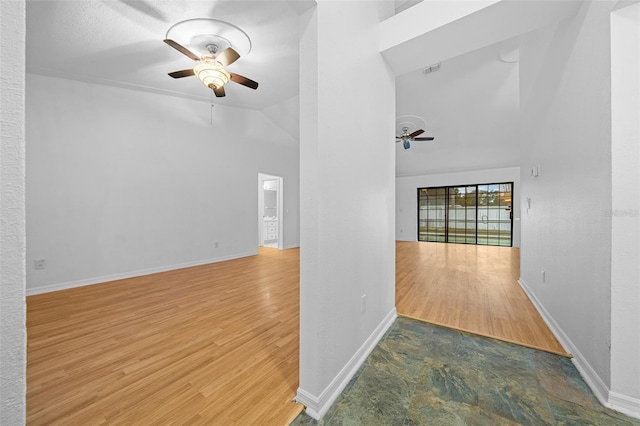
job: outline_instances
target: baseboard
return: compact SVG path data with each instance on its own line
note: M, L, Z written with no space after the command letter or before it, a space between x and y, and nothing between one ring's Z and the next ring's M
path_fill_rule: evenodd
M522 288L549 328L553 334L567 353L572 354L574 353L571 349L575 349L575 347L571 341L561 328L555 321L532 291L530 289L522 277L520 277L517 282Z
M349 361L335 377L319 396L314 395L301 388L298 389L295 401L302 404L306 407L306 414L319 421L323 417L358 370L395 320L397 317L395 306L381 322L356 352Z
M578 371L598 400L603 406L608 406L608 400L609 390L607 386L591 366L578 349L574 347L572 350L574 357L572 361Z
M85 279L31 288L26 288L26 296L46 293L97 284L124 279L131 278L174 270L214 263L256 255L259 254L257 250L249 252L241 253L229 256L220 257L195 261L140 270Z
M606 405L610 408L632 417L640 419L640 398L631 397L626 395L611 391L610 390L609 395L608 403Z
M519 278L518 282L536 308L551 331L558 340L567 353L573 354L572 361L583 378L600 402L606 406L607 401L608 389L602 380L562 329L555 321L539 300L527 285L523 278Z
M295 244L284 245L282 249L283 250L295 249L299 249L300 247L299 243L293 243Z
M547 325L566 351L573 355L572 361L579 373L593 392L596 397L603 406L609 407L621 411L621 409L613 407L610 403L611 393L608 387L588 362L571 340L556 322L521 277L518 282L538 311ZM625 396L625 402L629 399Z

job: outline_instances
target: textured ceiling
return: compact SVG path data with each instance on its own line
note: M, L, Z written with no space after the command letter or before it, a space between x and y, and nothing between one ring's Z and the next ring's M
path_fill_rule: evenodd
M27 41L26 60L28 72L147 90L209 101L211 92L195 76L176 80L166 76L169 72L193 67L194 62L162 42L169 27L180 21L193 18L212 18L229 22L241 28L251 37L252 50L229 67L230 71L240 74L259 82L259 88L255 91L233 83L226 85L227 97L215 99L216 104L261 109L298 95L298 15L310 2L268 1L170 1L146 0L71 1L67 0L39 1L27 0Z
M226 87L226 98L213 98L215 104L263 110L276 122L297 138L297 102L294 98L298 93L298 15L316 3L312 0L273 1L192 1L124 0L91 1L87 0L27 0L27 68L28 72L149 91L209 101L213 94L194 77L173 80L166 73L192 67L194 62L162 42L169 27L182 20L203 17L227 21L243 29L252 38L251 52L230 66L229 70L257 81L261 84L256 91L230 82ZM435 142L415 142L407 152L396 143L397 175L402 176L449 171L510 166L517 163L518 154L516 129L518 104L517 65L503 62L499 57L499 45L443 62L441 71L425 76L420 69L397 78L396 114L416 116L423 120L426 134L436 136ZM398 12L414 6L420 0L395 0ZM284 115L296 123L282 123Z

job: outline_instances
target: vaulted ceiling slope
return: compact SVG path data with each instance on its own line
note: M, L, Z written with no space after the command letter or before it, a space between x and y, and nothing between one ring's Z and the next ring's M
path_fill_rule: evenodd
M229 71L246 76L261 83L258 91L235 84L228 85L226 98L215 99L217 104L255 109L262 109L294 97L298 92L298 17L313 2L277 1L186 1L132 0L76 1L61 0L45 1L27 0L27 45L26 56L27 72L117 86L209 101L212 93L196 78L171 79L166 73L193 67L193 62L162 42L168 29L177 22L193 18L213 18L229 22L239 27L250 36L252 44L251 51L229 66Z
M315 4L315 0L220 0L216 1L180 0L109 0L103 1L27 0L27 40L26 59L28 72L189 98L222 105L260 110L294 138L298 139L299 31L299 16ZM553 22L563 15L566 2L546 1L543 8L540 2L486 2L497 4L470 17L471 25L491 27L492 32L460 29L465 19L456 20L451 31L448 25L383 52L392 69L402 69L397 78L396 115L415 115L425 121L426 134L436 138L435 142L415 143L407 152L397 143L397 175L402 176L517 165L518 63L506 63L499 58L499 44L478 49L463 49L482 34L488 39L516 33L520 30ZM235 84L227 84L227 97L217 98L195 77L172 79L166 73L193 67L193 61L163 43L167 30L176 22L197 17L206 17L227 21L243 29L252 39L252 51L229 66L229 71L246 76L261 83L257 91ZM437 18L430 8L437 10L448 2L421 2L417 0L395 0L397 15L383 24L393 35L404 18L425 13ZM425 68L442 58L442 68L436 73L424 75L414 62L420 57ZM443 36L442 31L455 32L457 43Z
M504 45L511 46L510 54L514 56L517 51L517 39L495 44L442 62L439 70L426 74L420 69L396 78L396 111L400 121L417 122L426 132L421 136L435 136L435 141L415 141L409 150L404 150L400 143L396 143L396 176L405 176L518 166L520 159L519 126L519 64L516 60L504 61Z

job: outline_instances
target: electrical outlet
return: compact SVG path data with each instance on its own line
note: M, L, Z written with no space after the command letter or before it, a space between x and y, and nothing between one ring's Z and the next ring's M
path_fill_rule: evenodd
M546 274L544 270L542 272L541 270L541 275L542 283L545 283L546 281Z
M46 259L38 259L34 260L34 269L45 269L46 267Z
M366 294L363 294L361 297L361 313L363 313L363 315L366 311Z
M214 242L214 248L218 248L219 247L219 243L217 242L218 241Z

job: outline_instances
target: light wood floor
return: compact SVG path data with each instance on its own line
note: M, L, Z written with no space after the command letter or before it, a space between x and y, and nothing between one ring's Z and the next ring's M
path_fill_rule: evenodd
M396 307L399 314L417 319L511 342L563 355L568 355L548 328L535 308L517 282L519 275L519 248L419 242L398 242L396 244Z
M27 297L28 366L27 371L27 413L29 425L233 424L244 425L256 424L285 425L303 408L292 401L298 386L299 318L299 251L262 248L258 256L63 291ZM398 312L403 315L558 353L564 352L517 283L519 272L518 249L450 244L397 242L396 301Z
M302 406L292 402L298 386L299 308L299 250L260 249L260 255L236 260L28 297L27 302L28 361L27 374L27 413L29 425L148 425L181 424L214 425L286 425L301 411Z

